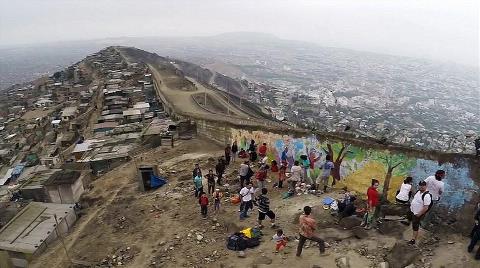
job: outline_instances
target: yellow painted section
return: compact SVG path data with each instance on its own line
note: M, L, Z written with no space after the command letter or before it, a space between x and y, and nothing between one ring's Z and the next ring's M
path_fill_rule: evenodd
M363 166L363 168L357 170L349 175L338 184L337 183L337 187L342 187L346 186L351 191L356 191L359 196L365 198L367 190L371 185L371 179L375 178L380 181L379 193L383 191L383 185L385 177L387 171L384 165L378 162L370 161ZM396 192L400 186L403 181L403 177L399 176L393 176L390 183L389 196L389 201L394 201Z

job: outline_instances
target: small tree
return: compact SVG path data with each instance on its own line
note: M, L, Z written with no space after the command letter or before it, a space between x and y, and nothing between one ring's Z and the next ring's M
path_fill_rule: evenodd
M392 155L388 154L383 157L378 157L382 160L383 160L387 167L387 172L385 178L383 189L382 200L386 201L387 199L388 201L388 193L390 186L390 184L392 177L393 170L398 167L404 163L404 159L402 155Z
M332 158L332 160L334 164L334 169L332 170L333 184L332 182L333 185L338 181L341 179L340 174L340 169L342 162L347 154L350 144L342 143L342 146L339 151L335 159L334 151L331 144L329 142L327 145L328 151L326 151Z

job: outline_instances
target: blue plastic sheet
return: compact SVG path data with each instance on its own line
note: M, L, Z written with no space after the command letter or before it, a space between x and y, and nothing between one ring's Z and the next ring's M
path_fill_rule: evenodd
M158 177L154 175L151 175L151 183L150 181L151 188L155 189L161 187L167 183L168 182L166 178L162 177Z

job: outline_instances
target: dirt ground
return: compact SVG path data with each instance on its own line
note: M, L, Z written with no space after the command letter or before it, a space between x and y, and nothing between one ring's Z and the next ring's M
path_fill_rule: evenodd
M255 225L258 213L255 209L249 218L244 221L239 221L238 206L223 200L221 212L215 216L211 205L207 220L201 219L198 201L194 198L191 173L195 162L199 162L204 174L214 167L216 158L222 154L221 148L206 140L195 139L176 142L175 148L161 147L151 150L95 180L83 199L83 204L87 205L71 233L64 238L72 265L69 261L59 240L33 262L32 267L38 268L49 267L231 267L336 267L338 258L346 258L350 265L337 267L376 267L384 260L396 243L403 243L412 235L409 227L398 224L383 234L374 229L364 232L367 236L358 240L352 230L342 228L328 211L320 207L323 196L303 195L285 199L280 198L283 191L272 187L273 182L268 183L271 207L277 216L277 223L291 239L283 252L275 253L271 238L275 231L266 224L261 244L253 249L247 249L243 258L239 257L237 252L226 249L226 238L231 233ZM466 251L467 238L456 235L421 233L425 242L410 248L422 252L414 261L415 267L480 267ZM312 205L319 225L318 232L332 246L327 249L329 256L320 256L316 245L307 243L301 257L295 257L298 216L305 205ZM168 178L168 184L156 190L143 193L138 191L136 165L158 165L161 174ZM226 182L230 184L227 188L232 191L238 189L238 183L231 181L236 178L239 161L227 168ZM328 195L336 198L339 193L333 192Z

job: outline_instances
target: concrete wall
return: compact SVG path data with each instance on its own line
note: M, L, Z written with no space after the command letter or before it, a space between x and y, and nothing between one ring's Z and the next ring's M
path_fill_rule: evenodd
M197 127L197 134L200 136L205 137L221 145L225 145L229 143L231 139L231 128L225 124L214 121L199 120L195 120Z

